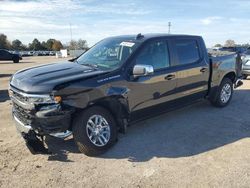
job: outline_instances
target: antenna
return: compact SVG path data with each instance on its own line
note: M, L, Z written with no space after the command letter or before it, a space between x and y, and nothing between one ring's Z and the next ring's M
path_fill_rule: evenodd
M170 32L172 24L171 26L171 22L168 22L168 34L172 33Z

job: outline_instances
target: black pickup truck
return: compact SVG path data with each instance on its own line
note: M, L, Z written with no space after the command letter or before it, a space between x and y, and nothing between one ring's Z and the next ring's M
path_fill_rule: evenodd
M18 71L11 77L9 88L9 94L13 104L13 115L17 128L21 133L30 149L34 151L34 144L42 141L41 137L50 135L63 138L73 133L74 140L81 152L91 156L99 154L105 151L115 143L119 132L125 132L129 124L152 116L190 104L201 99L209 99L214 106L223 107L230 102L233 92L233 88L239 86L241 82L238 79L236 68L237 67L236 54L226 55L214 57L208 54L202 37L198 36L157 34L142 35L133 35L112 37L102 40L78 58L66 62L49 64Z

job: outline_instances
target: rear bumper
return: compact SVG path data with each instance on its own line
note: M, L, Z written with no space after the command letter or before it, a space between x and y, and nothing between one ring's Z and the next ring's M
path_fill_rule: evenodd
M243 85L242 79L237 79L234 84L234 88L237 88Z
M250 75L250 69L243 69L242 72L243 75Z
M245 63L243 63L242 68L242 74L246 75L250 75L250 65L249 65Z

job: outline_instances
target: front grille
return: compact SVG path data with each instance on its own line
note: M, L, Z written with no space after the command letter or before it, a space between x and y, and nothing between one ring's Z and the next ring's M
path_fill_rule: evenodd
M13 97L19 101L23 103L27 103L28 101L28 97L25 96L13 89L10 89L12 97Z
M23 123L26 125L31 124L32 118L32 112L23 108L15 103L13 103L13 109L14 107L13 111L14 115Z

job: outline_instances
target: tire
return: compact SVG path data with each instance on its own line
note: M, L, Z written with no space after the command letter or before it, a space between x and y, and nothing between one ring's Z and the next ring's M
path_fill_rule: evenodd
M74 140L80 152L81 152L89 156L95 156L103 153L109 149L117 140L117 129L116 122L110 112L103 108L98 106L94 106L78 113L74 119L73 122L73 134ZM94 118L102 118L100 119L102 120L98 121L103 123L97 125L94 123L96 119ZM95 129L92 128L96 126L96 127L99 127ZM105 141L103 137L105 137L107 141ZM94 121L90 121L90 119L92 120ZM96 143L93 142L96 141ZM96 130L94 131L91 130ZM98 135L103 135L101 136ZM102 144L105 143L104 145Z
M217 90L215 95L213 99L210 100L211 104L217 107L223 107L227 106L230 102L232 98L233 92L233 85L232 80L228 78L224 78L221 83Z
M242 76L243 79L247 79L248 75L244 74Z
M13 61L13 63L19 63L19 58L14 58Z

